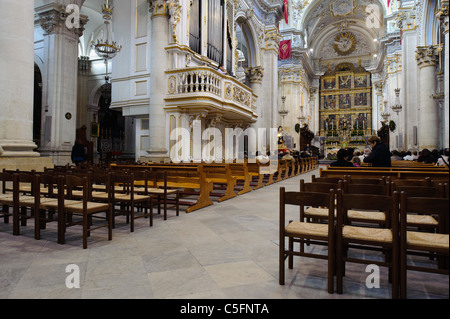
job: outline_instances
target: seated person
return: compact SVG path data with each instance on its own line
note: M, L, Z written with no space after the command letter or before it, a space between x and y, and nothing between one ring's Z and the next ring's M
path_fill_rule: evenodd
M351 161L354 167L361 167L361 161L359 157L358 156L354 156Z
M420 156L418 160L418 162L422 163L431 164L435 164L435 160L433 156L432 155L431 151L428 149L423 149Z
M449 166L449 150L448 148L444 150L443 150L441 155L436 164L436 166Z
M402 161L403 159L400 155L398 151L397 150L393 150L395 151L392 151L391 156L391 161Z
M407 150L406 155L403 159L407 161L417 161L418 159L418 153L417 151L413 151L413 152L408 151Z
M291 155L289 149L284 156L281 158L284 160L289 160L293 161L294 159L295 158Z
M363 159L364 163L371 163L373 167L392 167L391 158L391 154L388 147L382 143L380 138L377 136L373 136L368 139L368 144L372 147L372 151L368 156Z
M329 165L332 167L354 167L352 163L348 161L348 151L345 149L340 149L337 154L337 161L334 162Z

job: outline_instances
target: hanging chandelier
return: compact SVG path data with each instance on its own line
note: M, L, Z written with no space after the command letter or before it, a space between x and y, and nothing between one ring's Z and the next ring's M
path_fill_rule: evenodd
M108 73L108 61L112 59L121 51L122 47L121 45L118 45L116 41L114 41L111 23L114 8L110 2L110 0L106 0L106 4L102 5L102 12L105 26L104 29L105 31L102 35L96 42L92 40L92 44L91 44L97 55L105 61L106 69L105 82L106 80L105 88L110 90L111 85L110 85Z
M395 104L391 107L393 111L397 113L397 115L401 112L403 108L400 102L400 90L402 90L398 88L396 89L395 90L396 97L395 102Z

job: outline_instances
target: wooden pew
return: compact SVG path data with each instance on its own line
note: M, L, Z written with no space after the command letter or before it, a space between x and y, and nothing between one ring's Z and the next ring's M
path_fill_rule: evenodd
M393 170L389 169L383 170L367 168L364 169L342 168L340 169L320 169L320 177L342 177L349 175L355 178L375 178L390 177L393 181L397 179L424 179L427 177L434 181L449 181L449 174L448 170L446 171L408 170Z
M214 204L210 199L210 195L213 190L213 183L211 180L207 180L206 175L201 164L195 166L167 165L153 164L144 166L126 165L119 165L111 164L110 169L135 170L143 170L147 169L152 170L163 170L167 171L167 188L182 189L186 191L193 190L198 190L198 196L194 202L184 201L180 200L178 205L189 206L185 213L190 213L197 210ZM158 183L159 188L165 183L161 179Z

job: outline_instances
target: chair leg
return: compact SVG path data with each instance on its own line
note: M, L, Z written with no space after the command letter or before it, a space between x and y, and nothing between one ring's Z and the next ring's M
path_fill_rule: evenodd
M336 244L336 255L335 259L336 263L336 290L338 294L342 294L343 292L343 269L345 265L343 261L343 256L342 241L338 236Z
M110 206L109 204L109 209L107 211L108 229L108 240L111 241L112 239L113 220L112 208L111 204Z
M334 243L332 240L328 245L328 293L333 295L334 291L334 277L336 269L335 264L335 250Z
M289 254L288 261L288 267L289 269L293 269L293 262L294 256L291 254ZM289 243L288 248L289 252L293 252L294 248L294 242L292 238L290 236L289 239Z
M16 205L14 205L13 208L13 235L16 236L20 235L20 226L19 224L20 220L19 211L19 207Z
M285 285L285 242L283 237L283 240L280 241L279 246L279 284L281 285Z
M87 249L87 245L88 231L88 217L86 213L84 213L83 216L83 249Z
M177 192L176 195L176 216L179 216L179 192Z
M398 299L399 297L399 258L398 247L393 247L392 252L392 299Z
M2 205L2 210L4 221L5 224L9 224L9 206L7 205Z

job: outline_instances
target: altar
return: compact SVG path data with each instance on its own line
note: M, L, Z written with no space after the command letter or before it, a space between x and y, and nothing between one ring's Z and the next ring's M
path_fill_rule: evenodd
M352 148L363 153L367 145L367 139L377 133L372 130L372 93L371 74L364 69L360 63L357 67L351 63L342 63L333 68L329 67L325 74L321 79L320 96L320 136L325 137L324 148L325 158L333 157L340 148Z

